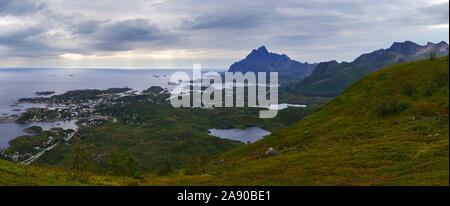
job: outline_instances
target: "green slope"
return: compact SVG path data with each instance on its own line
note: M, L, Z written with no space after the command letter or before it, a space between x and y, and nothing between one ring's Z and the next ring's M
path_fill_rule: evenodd
M174 184L206 184L241 185L449 185L449 132L448 119L449 111L448 58L444 57L434 61L426 60L404 63L385 68L371 74L354 84L338 97L308 118L251 145L228 152L221 157L225 160L225 164L212 166L212 176L202 177L188 177ZM263 155L268 147L273 147L280 151L278 155L267 157Z
M137 180L132 178L112 176L104 176L91 174L88 181L82 183L76 180L65 171L57 169L53 169L22 165L8 161L0 160L0 186L93 186L97 185L104 186L138 185L146 184L144 180Z
M79 185L81 184L70 180L65 173L58 171L51 170L42 168L33 167L21 165L14 163L8 161L0 160L0 186L7 185L11 186L18 185Z

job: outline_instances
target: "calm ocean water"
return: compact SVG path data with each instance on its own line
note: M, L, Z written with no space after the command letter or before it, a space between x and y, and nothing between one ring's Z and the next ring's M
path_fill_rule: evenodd
M116 87L128 87L140 91L148 88L151 86L159 86L170 89L174 87L168 84L171 73L178 71L183 71L191 74L192 70L188 69L184 70L164 69L21 69L15 68L13 69L0 69L0 116L16 114L23 112L26 108L34 106L25 104L15 107L10 106L15 104L18 99L25 97L36 97L35 92L42 91L55 91L57 95L71 90L82 89L104 89ZM11 139L24 134L23 130L27 125L21 125L14 123L8 124L0 124L0 145L7 146L7 142ZM40 125L45 128L53 125L56 123L48 123L48 125ZM19 109L23 111L12 111ZM69 123L68 128L72 127Z
M172 73L179 70L168 70L144 69L140 70L114 69L0 69L0 115L5 112L9 115L21 112L14 112L13 109L17 109L10 106L23 97L36 97L35 92L40 91L55 91L57 95L70 90L81 89L105 89L115 87L127 87L140 91L156 85L166 88L171 86L167 84ZM182 70L190 73L192 70ZM156 78L154 75L160 76Z

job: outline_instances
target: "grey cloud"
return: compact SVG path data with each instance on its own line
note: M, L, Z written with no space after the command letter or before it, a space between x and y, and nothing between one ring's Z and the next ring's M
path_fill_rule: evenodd
M269 43L273 44L286 46L293 45L301 45L310 44L311 42L315 42L320 41L328 37L326 36L328 35L320 34L294 34L292 35L279 35L271 37L268 41Z
M72 26L71 29L74 34L84 35L88 35L93 33L96 32L103 22L104 21L91 20L87 20L89 21L84 21L79 23Z
M199 16L194 18L188 19L183 20L182 28L190 30L207 29L242 29L260 26L264 19L264 15L262 13L254 11L247 11L245 12L235 12L225 13L207 14Z
M46 4L44 3L31 0L0 0L0 16L3 15L24 15L29 13L33 13L41 10L45 8L46 8Z
M161 38L161 30L155 25L150 23L149 20L143 19L131 19L133 20L128 20L111 23L104 25L96 35L97 38L104 41L130 42L145 41L149 41Z
M421 8L420 11L422 11L424 13L425 17L430 19L433 22L431 23L442 24L448 24L449 22L449 2L443 2L445 3L437 4Z
M428 41L448 41L448 31L439 27L428 27L429 25L448 24L448 2L429 6L428 0L395 0L360 1L304 0L300 1L282 0L277 1L263 0L253 1L231 0L204 1L200 0L173 1L155 0L151 1L89 0L43 0L37 3L31 0L0 0L0 18L8 14L14 17L1 19L8 30L16 30L14 25L9 26L10 21L25 22L23 27L32 26L11 34L0 36L1 56L10 55L26 56L53 55L57 56L64 53L90 54L105 51L121 51L137 49L148 50L183 50L212 52L219 51L217 55L224 53L229 56L236 55L234 60L238 59L248 51L261 45L265 45L272 50L279 52L288 52L290 57L309 58L308 61L317 61L341 58L337 60L351 60L358 54L385 47L396 41L410 40L422 44Z
M10 48L8 53L5 55L9 56L32 57L44 56L48 55L53 52L51 47L47 44L40 41L38 37L47 30L41 28L35 27L30 27L6 34L0 36L0 45L6 46Z
M120 51L133 49L137 42L141 42L162 41L168 39L172 39L176 38L175 36L162 30L157 25L153 24L147 19L132 19L114 22L108 21L90 21L82 22L74 26L74 33L80 35L81 37L92 41L92 46L99 50L108 51Z

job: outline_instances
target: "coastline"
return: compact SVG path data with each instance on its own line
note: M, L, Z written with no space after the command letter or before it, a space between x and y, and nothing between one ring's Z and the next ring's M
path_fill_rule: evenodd
M31 121L20 122L16 122L17 118L13 117L9 117L9 118L4 120L0 120L0 124L5 123L25 123L23 124L32 123L40 123L51 122L66 121L75 120L80 121L78 120L96 119L108 120L110 119L114 121L116 119L112 119L106 116L97 115L97 116L84 117L68 118L58 118L49 120L39 121L35 121L31 120Z

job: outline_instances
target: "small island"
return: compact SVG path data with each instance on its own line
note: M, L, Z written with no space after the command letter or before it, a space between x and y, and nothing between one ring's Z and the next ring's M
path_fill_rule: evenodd
M43 91L41 92L35 92L36 95L41 96L46 96L51 95L56 93L53 91Z
M43 130L43 128L39 126L33 126L29 127L23 130L25 132L32 134L38 134L42 132Z
M151 86L151 87L145 90L143 90L143 93L152 94L158 94L164 91L164 89L162 87L158 86Z

